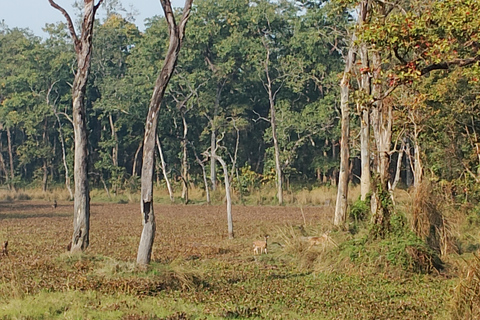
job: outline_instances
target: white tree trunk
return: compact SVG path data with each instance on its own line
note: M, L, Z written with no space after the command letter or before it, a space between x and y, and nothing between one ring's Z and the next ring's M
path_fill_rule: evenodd
M174 196L173 189L172 189L170 181L169 181L166 169L166 163L164 157L162 148L158 136L156 138L156 142L160 158L161 162L161 165L162 173L166 183L167 189L169 193L170 200L173 204L174 200Z
M221 157L217 156L216 155L216 160L220 163L223 169L224 175L225 191L226 195L227 211L227 217L228 233L229 239L233 239L234 237L233 227L232 210L232 206L231 191L228 170L227 166L225 162Z

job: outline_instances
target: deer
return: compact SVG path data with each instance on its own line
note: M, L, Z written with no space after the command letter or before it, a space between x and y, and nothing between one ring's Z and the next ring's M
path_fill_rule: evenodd
M263 253L267 254L267 239L270 237L267 235L265 235L264 240L257 240L253 242L253 245L254 255L264 254Z
M1 249L1 255L4 256L8 256L8 241L4 241Z
M58 205L56 200L55 199L52 205L52 208L55 209L56 209Z

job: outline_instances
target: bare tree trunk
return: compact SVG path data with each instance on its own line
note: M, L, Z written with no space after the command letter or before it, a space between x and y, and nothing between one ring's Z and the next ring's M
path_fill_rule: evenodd
M226 80L222 81L224 82L218 84L217 88L217 92L215 101L213 117L209 119L211 124L211 133L210 148L212 155L210 158L210 178L212 186L212 190L216 191L216 179L217 181L216 172L216 159L215 154L217 147L216 143L217 141L216 132L217 134L217 129L215 123L215 119L218 113L221 97L221 96Z
M214 192L216 189L216 159L215 155L216 145L216 130L213 123L213 119L212 122L212 127L210 141L210 148L212 151L212 155L210 158L210 178L212 189Z
M68 166L66 160L66 152L63 134L62 125L56 109L52 106L58 125L59 137L62 149L62 159L65 171L65 185L68 191L70 196L70 200L74 198L73 193L71 187L71 183L70 179Z
M48 162L46 158L43 159L43 164L42 168L43 172L42 186L42 190L44 193L47 191L48 175ZM48 122L46 118L44 120L43 136L42 137L44 146L46 147L48 143L48 134L47 130Z
M274 144L275 162L276 177L277 185L277 194L278 202L281 206L283 203L283 179L282 168L280 162L280 152L279 148L277 135L276 128L275 107L273 102L271 100L270 105L270 118L272 130L272 135Z
M1 131L0 134L0 168L3 172L5 176L5 183L8 184L9 184L9 180L8 173L5 163L5 161L2 152L1 152L3 148L2 146L1 137Z
M140 143L135 153L133 161L132 170L132 176L137 176L137 166L138 156L143 145L144 144Z
M359 47L359 51L361 62L361 67L360 72L361 76L360 83L360 88L366 96L358 103L360 115L360 133L361 157L360 155L361 163L361 180L360 184L361 188L361 200L365 201L369 192L371 191L371 182L370 159L370 101L365 101L371 94L371 87L370 64L367 47L366 43L361 43ZM366 9L364 13L366 15Z
M341 96L341 103L340 107L341 111L341 130L340 153L340 167L339 178L337 188L337 197L335 210L334 225L338 227L343 227L346 221L348 204L348 193L349 161L350 151L349 146L350 124L349 92L350 80L353 66L356 60L356 30L353 32L350 47L346 58L343 76L340 84ZM359 5L359 14L357 22L357 28L362 25L365 20L368 6L368 0L364 0ZM334 147L333 142L331 147Z
M113 166L117 167L118 165L118 146L119 148L118 142L118 138L116 130L114 124L113 118L111 113L110 112L108 116L111 129L111 132L112 138L115 142L114 146L112 148L112 162Z
M10 173L10 189L16 192L16 189L14 181L15 177L14 172L14 167L13 154L11 134L10 128L7 127L6 129L7 135L8 151L9 155Z
M226 195L227 209L227 217L228 233L229 239L233 239L234 237L233 227L232 210L231 189L230 184L230 180L227 166L225 162L221 157L217 156L216 157L217 161L220 163L223 169L224 175L225 191Z
M352 46L349 50L346 62L346 64L342 80L340 85L341 95L341 130L340 153L340 169L337 190L337 197L335 210L334 225L342 228L346 221L348 202L348 174L350 149L349 151L350 118L349 113L350 113L348 99L349 101L349 82L351 69L355 59L355 49L353 46L354 41L352 41Z
M400 176L403 158L405 150L405 145L404 141L402 141L401 148L399 152L398 151L398 156L396 166L396 170L394 180L392 184L389 188L389 189L392 193L396 188L397 185L400 180Z
M423 167L421 161L421 150L417 137L414 142L414 172L413 170L414 178L414 188L416 188L420 186L422 182L423 178Z
M175 19L174 14L169 0L161 0L161 4L165 14L165 18L169 26L169 46L167 51L162 69L156 81L153 92L146 121L145 128L141 184L141 210L143 229L139 245L137 257L137 264L142 265L148 265L150 262L156 227L153 205L153 189L154 167L155 155L154 150L156 138L156 131L158 120L158 112L168 83L174 71L180 49L184 35L185 27L189 17L192 3L193 0L186 0L182 16L177 26Z
M372 51L373 77L374 82L372 91L374 99L372 114L372 124L376 147L377 176L375 183L376 187L372 197L371 205L372 216L371 223L376 227L371 230L376 234L374 235L383 237L388 231L390 227L390 217L392 210L392 205L385 201L390 196L388 184L390 179L389 169L393 116L392 106L384 103L380 97L382 96L381 73L382 63L380 55L378 51Z
M42 191L45 192L47 191L48 175L48 166L47 161L45 158L43 161L42 172L43 170L42 187Z
M165 163L163 152L158 136L157 134L156 141L156 142L160 158L161 162L161 167L163 176L165 180L170 199L173 204L174 201L174 195L173 190L169 181L166 169L166 161Z
M70 17L66 11L52 0L48 0L51 6L60 11L66 19L70 34L73 40L77 59L77 69L72 88L72 95L74 138L75 143L74 166L74 182L75 186L74 207L74 230L72 238L71 252L83 251L88 247L89 243L90 211L90 201L88 181L88 170L87 165L88 151L87 146L88 140L87 136L86 115L84 100L90 68L92 48L93 32L94 21L96 12L103 0L101 0L95 5L93 0L84 0L84 11L80 38L77 37L74 26Z
M277 125L276 118L276 112L275 103L276 95L279 89L275 91L273 89L273 84L271 79L269 70L270 52L268 45L264 42L264 46L266 50L266 58L264 64L265 74L267 79L267 83L263 85L267 91L269 100L270 113L270 117L269 121L272 129L272 136L274 148L275 166L276 175L277 197L279 205L283 205L283 177L282 168L280 160L280 153L278 141L276 125Z
M182 112L183 133L182 146L182 171L181 169L182 175L182 200L183 198L185 204L187 204L189 199L188 198L188 169L187 146L187 139L188 127L186 121L184 112Z
M204 161L200 160L195 151L194 149L194 151L195 157L197 162L201 167L202 171L203 179L205 187L206 196L207 204L211 204L210 193L208 185L207 177L205 168Z

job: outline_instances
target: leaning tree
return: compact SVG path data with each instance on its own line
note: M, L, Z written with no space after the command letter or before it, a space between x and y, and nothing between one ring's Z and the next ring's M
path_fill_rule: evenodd
M85 96L91 61L92 51L93 28L96 13L103 0L99 0L97 4L92 0L84 0L84 10L80 36L78 36L70 16L65 9L52 0L49 0L50 5L61 12L66 19L69 31L73 41L77 62L77 67L72 88L72 101L73 111L72 115L74 131L74 143L75 147L74 162L74 183L75 187L74 202L74 230L70 250L71 252L82 251L88 247L89 243L90 207L87 160L88 155L87 146L87 133L85 103Z
M150 102L145 127L143 146L143 155L141 181L141 209L143 229L138 250L137 259L137 264L142 265L148 265L150 262L156 227L153 206L153 186L156 134L159 110L169 81L175 69L180 49L183 41L186 24L190 15L191 8L193 0L186 0L180 20L177 24L172 8L170 0L160 0L169 29L169 46L165 58L162 69L156 81Z

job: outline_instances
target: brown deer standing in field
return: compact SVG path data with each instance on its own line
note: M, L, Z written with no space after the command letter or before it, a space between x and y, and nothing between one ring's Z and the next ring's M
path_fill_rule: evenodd
M52 208L55 209L57 208L57 202L55 199L52 205Z
M8 256L8 241L4 241L2 246L1 253L2 256Z
M264 240L258 240L253 242L253 245L254 255L258 255L263 253L267 254L267 239L270 237L267 235L265 235Z

